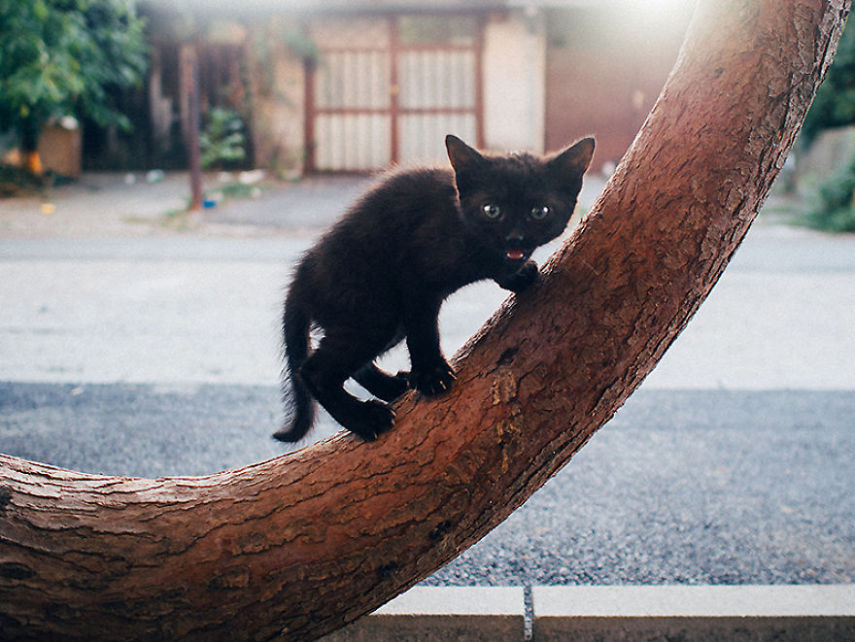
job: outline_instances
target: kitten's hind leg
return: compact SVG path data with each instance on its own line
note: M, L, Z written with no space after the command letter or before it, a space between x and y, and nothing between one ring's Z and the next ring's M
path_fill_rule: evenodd
M327 335L301 368L298 374L316 399L338 423L366 441L374 441L378 435L392 427L395 414L389 406L377 400L360 401L344 390L344 383L361 365L372 360L376 355L358 341L338 339L331 335Z
M353 379L373 395L387 402L391 402L403 395L408 388L409 372L400 372L394 376L385 372L371 362L361 368L353 375Z

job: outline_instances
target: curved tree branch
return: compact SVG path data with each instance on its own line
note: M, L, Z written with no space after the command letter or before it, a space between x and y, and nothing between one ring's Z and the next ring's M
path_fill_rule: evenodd
M672 75L628 154L580 229L548 263L543 280L530 292L508 302L457 357L458 384L449 396L436 402L407 397L398 405L398 427L371 445L340 436L273 460L203 478L133 479L79 474L4 456L0 460L0 627L7 638L234 639L306 639L326 633L371 610L443 565L495 527L568 461L641 382L713 286L753 220L789 150L817 86L832 58L850 0L708 0L700 5Z

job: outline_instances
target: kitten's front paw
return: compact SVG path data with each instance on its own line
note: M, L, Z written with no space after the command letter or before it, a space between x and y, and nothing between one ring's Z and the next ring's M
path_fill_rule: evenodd
M394 423L395 414L391 407L381 402L374 400L370 400L361 403L359 414L348 422L346 428L367 442L375 441L379 435L391 429Z
M529 260L518 270L509 276L501 280L497 281L502 288L509 290L515 293L520 293L529 287L536 281L539 274L537 265L534 261Z
M435 396L443 394L450 390L456 378L452 369L444 360L430 368L422 370L417 370L414 368L409 377L410 385L424 395L429 396Z

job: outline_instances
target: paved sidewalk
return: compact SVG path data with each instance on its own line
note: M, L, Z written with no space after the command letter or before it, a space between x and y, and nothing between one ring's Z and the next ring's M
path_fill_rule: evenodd
M188 178L184 173L167 174L162 181L147 183L143 174L93 173L83 175L78 182L53 188L43 193L14 198L0 199L0 238L7 239L31 238L98 238L172 235L176 232L166 225L168 213L186 208L189 192ZM128 176L132 176L134 183L128 184Z
M316 176L291 183L266 179L256 184L258 188L256 197L227 198L215 207L193 215L183 212L189 201L189 180L186 173L174 172L150 184L142 173L93 173L83 175L78 182L48 190L43 194L0 200L0 239L29 239L61 238L66 239L172 237L176 235L199 237L254 238L275 236L310 237L336 219L354 199L376 180L376 176ZM588 209L606 182L601 177L592 176L587 179L579 203ZM224 186L239 181L239 174L229 174L226 183L216 174L208 174L203 181L206 193L222 192Z

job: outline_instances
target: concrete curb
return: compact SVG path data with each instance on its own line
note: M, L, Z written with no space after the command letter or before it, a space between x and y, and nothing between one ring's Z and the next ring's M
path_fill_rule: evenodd
M855 640L855 585L788 585L784 586L589 586L533 587L534 637L538 642L557 640L734 640Z
M338 632L323 638L323 642L378 642L412 640L421 642L472 641L519 641L525 639L525 624L524 589L520 587L425 587L417 586L402 594L368 616L364 617Z
M430 642L447 640L486 641L566 641L670 640L833 641L855 640L855 584L839 585L707 586L536 586L531 589L534 617L532 622L526 622L525 591L522 587L415 587L347 628L324 638L324 642L376 642L414 640Z

